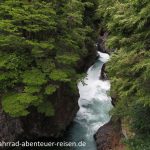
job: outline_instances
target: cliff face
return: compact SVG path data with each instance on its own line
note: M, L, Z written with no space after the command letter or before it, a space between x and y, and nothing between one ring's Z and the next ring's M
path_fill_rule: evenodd
M67 84L63 83L60 87L53 95L49 96L48 100L53 104L55 112L55 115L52 117L47 117L42 114L37 112L35 108L30 108L31 113L28 116L24 117L17 118L13 118L9 116L3 111L1 105L0 108L0 141L14 141L21 137L21 138L25 138L32 139L46 137L57 138L63 135L63 133L73 120L78 110L78 100L79 96L78 92L74 93L70 92L70 88ZM93 48L89 50L89 52L88 56L82 59L79 63L76 68L77 71L82 72L86 71L91 64L95 61L96 57L96 51L94 47ZM88 64L86 64L87 59L88 60Z

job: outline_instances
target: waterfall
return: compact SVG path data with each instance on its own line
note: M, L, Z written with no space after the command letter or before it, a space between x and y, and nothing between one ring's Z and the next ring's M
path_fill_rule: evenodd
M94 133L98 130L98 128L108 122L110 119L109 111L112 109L111 99L108 93L110 89L110 84L109 80L104 80L106 81L100 80L100 78L101 70L104 63L106 63L109 59L109 55L105 53L98 52L99 56L99 58L95 63L95 64L90 67L87 72L87 75L84 80L78 83L78 87L80 96L79 101L79 110L73 123L73 125L68 132L69 140L77 142L82 141L86 142L86 147L75 147L70 149L73 150L96 150L96 147L95 142L93 138Z

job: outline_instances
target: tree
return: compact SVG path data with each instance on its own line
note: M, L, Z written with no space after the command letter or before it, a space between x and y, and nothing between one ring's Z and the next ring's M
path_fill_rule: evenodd
M107 68L108 73L111 80L112 87L111 90L111 95L117 99L117 104L113 111L114 117L119 118L128 118L129 122L128 123L135 133L134 140L143 141L138 143L137 148L133 147L134 149L141 149L141 142L145 149L149 149L149 147L145 146L149 143L144 142L145 138L149 139L150 125L149 127L150 114L149 116L150 110L150 55L149 45L150 33L149 27L150 13L150 2L147 0L142 1L136 0L133 1L129 0L110 1L106 1L100 0L99 8L97 11L97 16L101 18L102 22L101 23L109 33L109 36L107 42L107 47L117 50L112 55L111 61L108 63ZM133 146L131 143L131 147Z
M90 39L89 33L92 31L91 24L84 22L86 6L86 2L82 2L81 0L60 0L59 2L55 0L50 1L46 0L24 0L26 1L18 0L15 1L11 0L5 0L0 3L0 44L0 88L2 99L2 105L5 112L14 117L25 116L29 114L29 107L37 107L39 112L45 113L45 115L54 115L55 110L53 109L53 105L49 99L48 101L48 96L56 93L62 83L66 84L70 86L70 92L74 92L76 87L76 83L80 75L75 68L79 60L87 56L88 51L86 47L86 41ZM44 110L44 108L47 103L47 106Z

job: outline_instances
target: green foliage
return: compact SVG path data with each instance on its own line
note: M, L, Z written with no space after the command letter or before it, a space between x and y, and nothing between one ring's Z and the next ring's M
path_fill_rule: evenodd
M54 108L51 102L44 102L40 104L37 109L39 110L37 111L46 115L44 116L51 117L49 116L54 116L55 112Z
M142 107L142 105L134 105L132 108L132 113L131 115L133 119L132 124L133 122L132 127L136 132L137 133L139 134L137 135L141 135L145 134L143 135L148 136L150 135L150 110L148 106L146 107Z
M30 95L32 94L22 93L16 93L18 94L14 93L16 94L11 94L7 95L3 98L2 105L5 112L14 117L14 116L18 117L19 116L25 116L30 113L29 112L28 109L27 111L28 106L35 104L33 103L39 101L39 100L37 96Z
M40 92L40 88L41 87L37 86L32 85L34 86L31 85L27 85L29 86L25 86L24 92L27 93L36 93Z
M36 69L33 69L29 71L25 71L23 75L23 83L27 84L28 85L41 85L45 83L46 83L45 74L43 74L40 70Z
M79 56L75 55L71 54L73 55L69 54L68 55L66 54L62 55L58 55L57 58L56 58L59 63L71 65L72 64L77 64L75 63L79 60Z
M130 122L129 121L130 126L135 134L133 145L130 142L130 148L136 150L145 149L149 149L148 144L144 139L149 136L150 128L149 123L150 117L150 69L150 53L149 44L150 34L149 30L150 10L150 1L146 0L141 1L137 0L134 1L130 0L122 1L124 0L114 1L104 0L100 0L99 8L97 11L97 17L101 17L101 24L110 34L106 43L107 47L112 48L117 50L112 54L111 60L107 66L107 70L110 77L112 86L111 91L111 95L117 99L117 103L116 106L112 112L114 117L121 118L129 118ZM146 137L143 139L144 135Z
M55 69L55 64L52 59L48 58L46 59L40 59L36 60L37 65L39 69L42 69L40 70L46 74L50 72L54 69Z
M125 142L125 144L127 144L129 148L129 150L149 150L150 148L150 137L149 136L147 137L132 139L130 139Z
M45 90L45 94L50 95L54 93L57 89L57 86L53 85L48 85Z
M0 2L0 68L0 94L2 98L3 110L14 117L24 116L30 113L28 107L37 107L39 111L48 115L53 114L53 110L46 107L44 107L52 94L55 93L62 83L70 87L70 92L75 91L78 78L78 74L76 68L79 60L87 56L88 50L87 45L90 40L94 39L95 34L92 33L94 27L93 18L88 17L90 13L94 16L96 6L94 2L87 0L82 1L80 0L72 0L66 1L62 0L58 1L34 0L30 1L26 0L6 0ZM47 105L51 108L50 101ZM89 19L87 23L86 16ZM10 95L8 93L16 93ZM88 8L92 9L87 11Z
M69 77L67 73L67 72L64 71L59 69L60 70L56 69L58 70L53 70L50 74L49 76L51 77L49 78L55 81L62 81L66 82L70 81Z

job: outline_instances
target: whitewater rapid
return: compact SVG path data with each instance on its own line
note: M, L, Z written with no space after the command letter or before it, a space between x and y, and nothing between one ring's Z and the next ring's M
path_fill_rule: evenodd
M87 76L82 81L78 83L78 87L80 96L78 103L79 103L79 110L73 123L73 124L68 133L70 142L71 141L73 141L77 142L82 141L86 142L86 147L75 147L70 150L96 150L95 140L94 142L93 136L98 129L103 125L109 121L110 119L109 111L112 109L111 98L108 93L110 89L110 84L109 80L100 80L101 71L103 64L107 62L109 59L109 55L105 53L98 52L99 58L95 63L95 64L90 67L87 72Z

